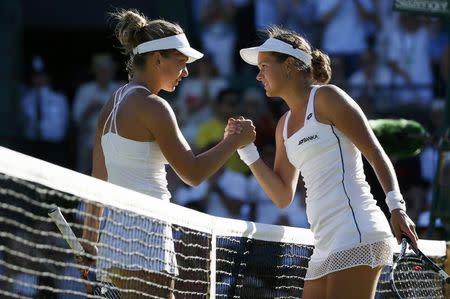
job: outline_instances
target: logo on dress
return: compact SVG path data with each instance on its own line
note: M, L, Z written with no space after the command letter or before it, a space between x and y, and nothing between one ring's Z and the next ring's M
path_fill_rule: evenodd
M307 116L307 120L308 120L312 117L312 113L311 113Z
M314 135L313 135L303 138L299 141L298 145L300 145L306 142L314 140L318 138L318 135L316 134Z

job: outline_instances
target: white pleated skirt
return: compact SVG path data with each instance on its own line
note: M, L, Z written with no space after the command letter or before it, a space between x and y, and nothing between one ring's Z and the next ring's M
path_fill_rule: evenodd
M158 220L138 215L126 213L122 211L109 210L109 213L104 228L101 233L98 245L97 270L104 273L113 268L137 271L164 272L174 275L178 275L177 263L171 226Z

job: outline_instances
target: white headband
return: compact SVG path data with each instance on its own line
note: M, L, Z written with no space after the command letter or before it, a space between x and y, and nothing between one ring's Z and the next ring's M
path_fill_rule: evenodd
M295 48L291 45L278 39L274 38L269 38L261 45L257 47L245 48L240 50L240 54L243 60L249 64L254 65L258 65L258 52L274 52L283 53L294 57L302 61L307 65L310 66L312 57L301 49Z
M140 44L133 49L133 54L140 54L160 50L175 49L188 57L188 63L194 62L194 61L203 57L202 53L190 47L190 45L185 35L186 34L180 34L162 38L153 40Z

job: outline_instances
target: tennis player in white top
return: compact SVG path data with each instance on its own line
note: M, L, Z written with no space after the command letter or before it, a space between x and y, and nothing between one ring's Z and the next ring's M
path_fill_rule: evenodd
M190 47L189 43L180 26L163 20L148 20L145 16L134 10L120 10L112 15L118 20L116 28L116 35L128 57L127 68L129 75L129 83L118 89L102 109L98 120L93 157L93 176L163 200L169 200L170 194L168 190L164 165L169 163L183 180L190 185L197 185L217 171L229 158L236 149L254 141L256 133L252 121L242 121L234 129L241 134L225 135L223 140L205 153L194 155L179 129L174 113L169 103L157 95L161 89L172 93L181 80L188 75L186 64L201 58L203 54ZM170 227L156 225L145 229L154 230L161 237L148 246L126 242L126 238L139 238L141 232L136 228L134 232L116 223L123 223L120 218L125 216L110 210L104 231L100 238L100 246L98 253L95 245L99 240L99 217L103 210L89 203L85 211L97 217L86 217L84 223L86 228L83 233L83 245L86 251L94 256L98 254L97 267L118 275L111 275L110 279L117 287L130 289L160 298L173 298L173 275L177 274L176 263ZM124 293L121 298L136 298L138 292ZM135 223L128 227L140 227L143 223ZM81 263L92 264L92 260L84 259ZM156 247L162 249L157 252L149 249ZM147 282L155 283L161 287L154 287ZM87 278L87 273L83 272L82 277ZM130 256L129 252L138 253Z
M392 229L398 241L402 232L416 242L417 238L414 224L406 214L406 209L392 164L370 128L367 120L360 108L345 92L336 86L327 84L331 76L330 61L328 56L317 49L313 50L307 40L295 33L275 27L267 29L268 37L261 46L240 50L241 57L248 63L259 67L257 80L261 81L268 97L281 97L291 109L280 118L276 130L276 155L273 170L263 163L253 143L238 151L242 160L247 163L261 186L276 205L281 208L288 206L293 199L300 171L304 178L307 194L307 215L315 241L315 248L308 266L303 292L303 299L340 298L373 298L382 266L392 262L392 236L388 221L374 200L364 174L361 153L365 156L374 169L386 195L386 200L391 212ZM234 124L240 120L230 119L229 124ZM232 133L234 127L227 131Z

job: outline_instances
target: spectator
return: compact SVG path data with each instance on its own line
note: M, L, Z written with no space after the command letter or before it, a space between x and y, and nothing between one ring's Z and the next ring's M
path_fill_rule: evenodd
M200 17L203 30L201 34L201 38L203 49L205 52L210 54L214 63L218 69L220 75L225 76L231 76L234 71L234 54L236 42L236 32L233 25L234 21L233 20L235 13L235 3L231 0L202 0Z
M100 111L105 102L109 99L110 95L120 86L119 82L114 81L116 66L110 54L103 53L92 56L92 72L94 75L94 80L83 84L78 88L74 101L73 110L73 118L77 131L77 145L76 170L85 174L90 174L92 166L92 152L95 136L95 131L97 118Z
M417 17L406 14L400 14L398 30L394 30L390 35L388 55L389 65L394 74L393 79L393 83L397 91L394 97L402 104L406 104L424 106L429 105L432 98L432 87L433 81L431 67L431 57L429 51L429 33Z
M352 1L344 0L329 0L327 1L317 1L318 9L318 15L320 20L323 24L322 48L330 55L331 61L335 57L340 57L344 59L345 76L348 77L358 66L358 59L360 54L368 48L364 25L365 21L373 18L373 5L371 0L356 0Z
M196 148L201 151L208 149L210 145L222 140L223 133L228 120L231 117L235 117L239 114L241 110L239 106L240 104L240 92L231 88L227 88L220 91L214 105L214 115L209 119L200 125L196 141ZM226 165L226 167L238 172L247 173L249 168L241 161L236 153L234 153Z
M31 87L24 95L21 101L22 117L23 117L24 135L27 145L24 151L28 154L55 164L67 166L66 147L67 130L69 121L69 111L67 99L64 95L52 89L50 85L50 78L41 57L37 56L33 58L31 76Z
M317 34L319 33L317 29L318 18L317 13L317 0L288 0L286 1L281 1L280 10L280 22L285 28L296 32L306 37L315 46L317 42Z
M357 99L364 95L372 97L376 100L376 107L381 108L387 105L391 106L392 102L386 103L389 98L389 88L392 81L392 74L388 68L378 62L376 54L373 50L369 49L361 54L360 59L361 67L353 73L349 79L350 91L353 98Z
M268 109L268 102L271 99L268 99L260 88L255 88L251 87L246 89L243 94L243 115L247 118L252 120L256 127L257 136L256 134L255 145L262 146L266 144L269 144L273 146L273 142L275 134L275 122L273 118Z
M247 185L247 178L244 174L232 170L228 168L224 168L215 175L208 181L209 185L208 196L205 205L205 212L214 216L246 220L250 220L250 210L248 202Z
M181 129L188 142L194 143L198 132L198 126L203 122L209 119L213 114L212 107L219 91L228 86L227 81L218 75L217 70L210 56L205 56L204 58L196 62L193 67L191 76L182 81L177 97L177 105L181 118L180 122Z

